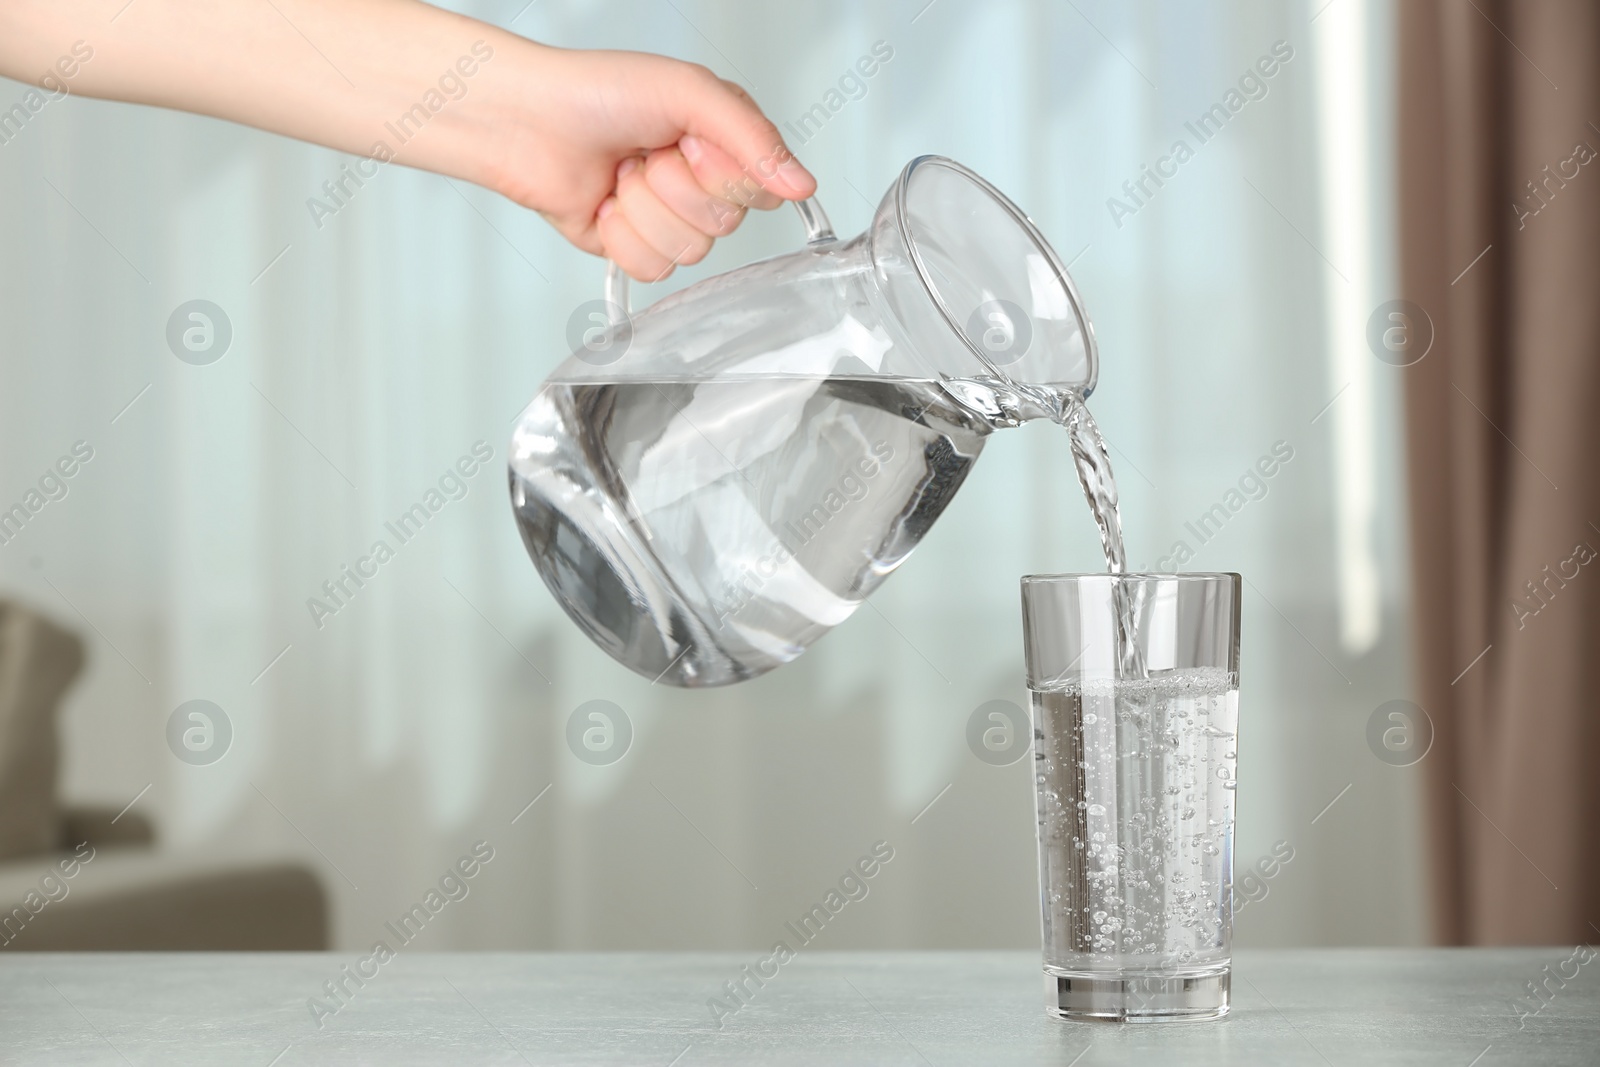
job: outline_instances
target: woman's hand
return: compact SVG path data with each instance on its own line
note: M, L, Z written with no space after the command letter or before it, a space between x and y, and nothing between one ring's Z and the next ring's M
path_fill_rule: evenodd
M494 92L511 95L488 105L500 112L494 127L502 132L485 182L513 200L538 211L575 246L612 259L634 278L651 282L667 276L676 265L698 263L714 241L739 225L747 207L770 208L785 200L810 196L816 181L789 153L776 129L743 90L698 66L641 53L564 51L536 46L534 54L516 54L502 70Z
M65 92L151 104L220 117L359 155L390 160L481 184L539 212L575 246L613 259L633 277L651 282L703 257L713 239L736 228L747 207L765 208L810 195L816 185L746 93L698 66L643 53L570 51L544 46L478 21L412 0L258 0L8 0L0 6L0 74Z

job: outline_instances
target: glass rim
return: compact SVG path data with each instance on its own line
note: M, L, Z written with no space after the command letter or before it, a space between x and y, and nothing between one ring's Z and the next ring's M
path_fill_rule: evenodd
M1218 582L1226 580L1242 581L1242 574L1238 572L1127 572L1119 574L1104 572L1082 573L1047 573L1024 575L1020 580L1023 585L1067 584L1089 579L1100 579L1120 582L1131 581L1177 580L1183 581Z

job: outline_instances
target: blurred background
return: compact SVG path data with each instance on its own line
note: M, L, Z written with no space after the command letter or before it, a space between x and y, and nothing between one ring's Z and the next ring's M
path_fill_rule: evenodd
M1024 573L1100 569L1099 543L1059 429L1039 424L1001 433L923 546L864 609L794 664L732 689L682 693L631 675L586 641L549 596L518 541L501 472L512 419L567 352L568 316L601 292L602 267L509 201L435 175L386 166L331 216L307 206L352 158L205 118L74 97L52 102L1 143L0 508L11 508L78 447L75 475L0 546L0 596L81 638L85 669L72 688L73 638L36 624L46 661L33 728L12 727L5 761L35 792L0 886L21 899L47 852L92 818L110 840L72 885L103 942L158 928L174 944L364 948L481 840L494 857L418 940L424 949L765 948L879 840L895 858L825 933L826 948L1035 948L1039 935L1030 763L980 761L965 740L974 710L994 699L1025 706L1017 580ZM1412 696L1400 374L1368 347L1367 317L1396 293L1394 9L1350 0L1203 7L1036 0L805 4L512 1L447 5L553 45L657 51L702 63L749 88L820 182L819 197L840 234L857 233L907 160L938 152L972 166L1027 210L1068 263L1093 320L1103 361L1091 407L1112 446L1133 565L1243 572L1245 586L1236 870L1259 872L1235 926L1239 945L1417 944L1429 939L1419 766L1368 745L1375 710ZM316 620L307 604L478 441L494 451L487 469L336 614ZM800 242L798 220L788 209L752 220L703 262L635 295L638 303ZM594 699L622 708L633 736L619 759L586 763L567 744L568 717ZM193 300L212 302L229 328L221 358L199 365L174 357L168 321ZM1274 448L1293 457L1209 540L1188 528ZM1193 152L1153 194L1127 191L1181 139ZM1229 118L1203 141L1188 128L1220 103ZM880 46L893 52L872 78L845 77ZM26 89L4 82L0 107Z

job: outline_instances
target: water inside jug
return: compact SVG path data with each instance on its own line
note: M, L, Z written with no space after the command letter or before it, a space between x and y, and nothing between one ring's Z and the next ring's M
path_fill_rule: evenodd
M806 248L699 282L639 312L626 314L626 284L614 268L608 281L609 321L553 373L517 421L509 457L513 508L525 545L548 587L572 619L613 658L653 681L695 688L749 679L792 659L851 614L907 557L959 489L992 432L1040 417L1068 429L1075 463L1101 530L1109 568L1124 570L1115 488L1103 443L1083 402L1095 384L1096 356L1092 331L1064 266L1028 218L982 178L948 159L920 156L892 185L865 234L840 242L814 202L799 205L809 234Z

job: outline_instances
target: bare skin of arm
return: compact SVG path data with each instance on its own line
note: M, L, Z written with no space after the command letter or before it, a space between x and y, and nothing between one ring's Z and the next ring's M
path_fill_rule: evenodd
M776 129L743 90L696 65L645 53L566 50L539 44L488 24L411 0L95 0L0 0L0 75L48 88L211 115L361 156L374 156L476 183L538 212L575 246L614 260L634 278L651 282L704 257L714 239L736 228L747 207L767 208L812 194L816 182L786 149Z

